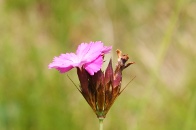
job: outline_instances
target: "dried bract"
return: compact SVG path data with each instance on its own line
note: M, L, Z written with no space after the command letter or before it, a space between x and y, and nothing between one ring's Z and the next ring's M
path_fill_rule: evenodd
M104 72L100 70L96 73L94 75L90 75L84 68L77 68L77 72L80 83L80 88L79 90L88 103L91 107L99 119L100 118L104 118L117 97L119 96L121 92L122 72L123 70L135 62L130 62L126 64L129 58L128 55L123 55L121 51L119 50L115 51L117 52L118 58L116 67L114 71L113 70L112 65L112 61L111 59L105 71L105 74Z

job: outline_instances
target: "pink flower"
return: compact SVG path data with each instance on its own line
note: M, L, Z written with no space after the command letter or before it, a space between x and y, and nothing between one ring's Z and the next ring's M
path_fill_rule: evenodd
M62 54L58 57L54 57L53 62L48 65L48 68L55 68L61 72L62 73L64 73L76 67L78 68L82 68L82 67L91 75L95 75L93 74L97 72L101 69L103 62L103 55L109 53L112 47L110 46L111 47L104 46L102 42L101 41L98 41L94 42L90 42L89 44L85 43L81 43L78 47L76 53L70 53Z

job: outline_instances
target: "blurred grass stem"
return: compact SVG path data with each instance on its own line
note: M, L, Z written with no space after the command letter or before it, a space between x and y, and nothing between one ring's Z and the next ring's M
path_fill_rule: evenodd
M141 104L143 106L141 112L142 113L146 112L145 111L145 106L150 102L150 98L149 98L152 93L153 87L156 86L157 83L160 82L158 78L159 76L160 70L165 57L167 53L169 46L170 48L172 37L174 34L175 30L177 27L177 25L179 18L181 12L188 1L182 0L178 0L180 1L176 1L176 5L172 14L170 18L170 22L169 22L168 26L165 31L165 35L163 37L161 42L160 40L160 48L158 49L157 58L156 56L157 61L154 67L150 72L150 77L151 77L149 82L147 86L148 87L148 91L145 96L144 99ZM140 117L139 122L141 122L142 118L143 117ZM137 129L141 129L138 127L140 126L139 124ZM140 114L143 115L145 114ZM157 87L159 87L158 85Z

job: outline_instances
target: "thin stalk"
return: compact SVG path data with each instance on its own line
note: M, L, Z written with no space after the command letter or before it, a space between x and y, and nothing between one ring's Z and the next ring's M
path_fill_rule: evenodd
M105 118L99 118L99 130L103 130L103 119Z

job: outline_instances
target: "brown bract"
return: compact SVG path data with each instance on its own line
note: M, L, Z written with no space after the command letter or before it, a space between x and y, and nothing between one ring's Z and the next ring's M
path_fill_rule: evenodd
M135 62L126 63L129 58L128 55L123 55L121 51L117 49L118 61L115 69L113 72L112 63L111 59L107 67L105 73L100 70L98 72L93 75L88 74L88 72L83 68L77 68L77 72L79 79L80 82L80 86L79 90L88 103L91 107L99 119L100 118L104 118L117 97L119 96L121 92L122 72L123 70Z

